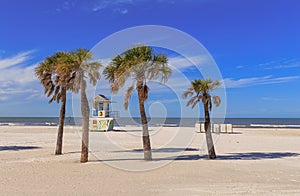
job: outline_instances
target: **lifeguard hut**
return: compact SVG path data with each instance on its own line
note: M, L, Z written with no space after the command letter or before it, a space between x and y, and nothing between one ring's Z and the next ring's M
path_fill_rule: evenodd
M118 118L118 112L116 111L111 111L110 108L110 104L113 102L110 100L105 96L101 94L98 94L92 101L92 106L90 122L89 121L90 126L90 130L99 131L106 131L113 130L115 117L116 118Z

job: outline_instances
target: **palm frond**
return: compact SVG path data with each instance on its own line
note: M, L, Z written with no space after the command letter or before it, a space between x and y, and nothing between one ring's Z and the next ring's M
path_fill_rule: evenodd
M50 83L49 83L48 87L45 88L45 93L47 96L48 97L52 94L55 88L55 86L52 82Z
M51 103L54 101L55 95L53 95L51 99L50 99L48 103L50 104Z
M189 97L187 96L192 96L195 92L196 96L192 97L195 99L189 100L187 106L192 105L192 108L195 107L195 106L197 102L195 97L199 98L197 99L198 101L202 100L202 102L205 106L207 104L209 108L209 110L212 110L212 102L210 92L211 91L218 87L220 84L220 82L218 80L214 81L212 79L209 78L205 79L197 79L191 82L191 86L185 91L182 97L185 98ZM217 96L214 96L213 98L213 102L217 107L221 103L221 99Z
M57 95L58 95L60 90L60 86L56 86L55 92L54 93L55 99L57 102L58 97L57 99Z
M60 92L58 92L56 96L56 102L59 103L62 97L62 93Z
M192 105L192 110L198 103L198 102L194 102Z
M128 103L131 96L134 90L134 84L128 88L125 95L124 106L124 107L127 111L128 107Z
M199 101L197 96L192 97L189 101L188 101L186 105L189 106L194 104L195 102L198 103Z
M109 65L104 69L103 73L106 79L108 79L112 84L112 91L115 92L119 90L119 88L123 86L126 81L130 76L134 77L135 81L141 81L146 82L146 80L154 80L161 76L161 81L166 81L171 74L171 69L167 66L167 57L164 55L155 55L152 48L147 46L136 46L132 48L127 50L123 53L114 57L111 61ZM144 89L148 89L147 85Z
M184 99L188 97L193 95L194 93L193 88L189 87L191 88L187 88L189 89L185 91L182 96Z
M116 66L115 66L112 64L108 66L104 69L103 73L105 77L105 79L109 81L110 82L114 82L114 81L116 77L115 78L116 74L116 70L117 72Z
M213 100L214 104L218 107L221 103L221 98L218 96L213 96Z

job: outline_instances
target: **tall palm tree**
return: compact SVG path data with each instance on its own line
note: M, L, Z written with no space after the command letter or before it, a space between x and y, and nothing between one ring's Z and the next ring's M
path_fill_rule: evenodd
M71 69L76 77L72 78L72 81L74 78L74 82L73 89L76 94L80 90L81 105L82 121L82 143L81 158L79 162L84 163L88 161L89 131L89 107L86 92L87 85L86 78L89 78L90 83L95 86L97 82L100 78L100 74L99 70L102 65L98 62L91 62L92 58L92 53L86 49L81 48L69 53L72 60L72 64Z
M210 127L210 116L209 111L211 111L212 107L212 99L213 97L213 102L218 108L219 104L220 106L221 100L219 96L211 96L211 91L212 91L220 85L220 83L218 80L214 81L212 79L208 78L206 79L200 80L202 79L197 79L191 82L191 87L190 87L184 92L183 97L184 98L191 96L191 99L187 102L187 106L192 106L193 109L201 100L204 106L205 116L205 128L206 138L208 150L209 158L211 159L215 159L216 155L212 137Z
M44 93L50 98L49 103L56 101L57 103L61 102L61 103L58 132L57 137L57 141L55 153L57 155L61 155L62 153L63 133L65 114L67 90L72 90L72 85L68 81L70 77L70 72L66 72L62 71L68 62L67 53L62 52L58 52L53 55L49 57L46 57L44 61L40 63L35 69L35 73L38 78L45 89Z
M168 60L166 56L162 54L154 54L153 48L146 46L137 46L125 51L122 55L118 55L112 59L112 61L109 66L106 67L103 72L105 76L111 83L111 89L113 93L118 92L119 88L124 86L128 78L133 78L133 82L131 86L127 89L125 97L124 105L125 109L128 109L128 103L131 96L135 88L137 90L139 103L139 107L142 124L142 137L144 153L144 160L152 160L152 156L150 139L149 134L147 118L145 110L144 104L148 97L149 89L146 82L160 78L160 82L166 82L168 78L172 72L168 65Z

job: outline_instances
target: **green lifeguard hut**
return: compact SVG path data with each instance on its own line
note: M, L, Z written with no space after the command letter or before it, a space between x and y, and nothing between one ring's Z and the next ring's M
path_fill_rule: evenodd
M90 130L97 131L108 131L113 130L114 124L114 120L119 117L117 116L119 115L117 111L111 111L110 108L110 104L114 103L105 96L101 94L98 94L92 101L92 105L91 116L89 124L90 126Z

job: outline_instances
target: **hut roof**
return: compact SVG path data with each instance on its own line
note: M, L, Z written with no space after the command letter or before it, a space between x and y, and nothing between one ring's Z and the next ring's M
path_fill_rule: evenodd
M110 100L105 96L101 94L100 94L95 97L94 98L92 101L95 102L102 103L100 102L105 103L112 103L112 101Z

